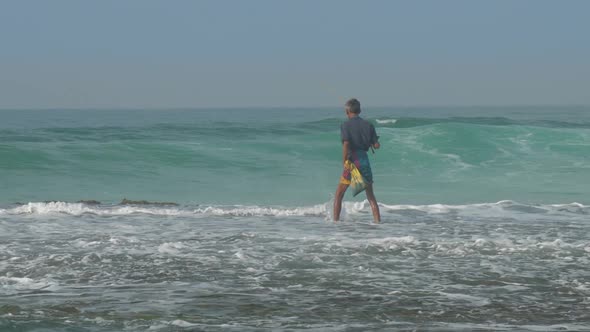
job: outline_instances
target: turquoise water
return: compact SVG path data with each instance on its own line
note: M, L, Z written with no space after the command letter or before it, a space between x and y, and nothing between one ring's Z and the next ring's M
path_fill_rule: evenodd
M171 201L183 204L241 204L297 206L323 203L331 199L340 171L339 125L344 119L343 112L335 109L217 110L108 111L2 111L0 127L0 160L1 176L0 203L9 204L17 202L96 200L113 204L123 198L156 201ZM586 183L590 169L590 110L586 108L474 108L444 109L379 109L366 111L366 117L376 124L384 148L371 157L376 178L376 191L380 200L392 204L475 203L511 200L533 204L575 202L588 203L589 189Z
M488 108L458 108L367 108L363 116L375 124L383 148L370 155L383 224L373 225L370 209L363 197L346 194L342 222L331 223L331 199L341 172L339 124L346 119L341 109L83 110L58 110L0 111L0 331L353 331L382 330L479 331L590 331L590 198L590 107L520 107Z

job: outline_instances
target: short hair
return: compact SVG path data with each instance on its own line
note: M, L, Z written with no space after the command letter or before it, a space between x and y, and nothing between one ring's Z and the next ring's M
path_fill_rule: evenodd
M361 106L359 101L355 98L350 98L345 104L346 109L351 112L357 114L361 112Z

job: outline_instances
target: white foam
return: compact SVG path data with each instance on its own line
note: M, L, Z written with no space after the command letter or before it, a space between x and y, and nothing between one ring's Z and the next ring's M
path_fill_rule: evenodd
M222 216L324 216L328 213L327 204L322 204L309 207L289 208L280 208L252 206L224 207L214 207L212 206L204 208L195 209L193 212L196 214L200 214Z
M479 238L472 241L457 239L436 240L432 242L424 242L425 245L434 249L437 254L455 256L462 256L485 252L488 254L494 252L499 255L507 255L525 252L535 255L551 255L555 257L560 257L564 260L568 260L571 254L580 250L584 244L577 244L567 243L558 238L552 241L519 240L515 241L507 239L483 239ZM494 266L494 270L500 267Z
M182 320L175 320L169 323L172 325L173 325L181 327L193 327L199 325L199 324L190 323L186 321Z
M72 245L76 247L83 248L85 248L94 247L99 245L103 242L97 241L87 241L80 239L77 240L72 242Z
M555 204L547 205L554 211L566 212L577 213L583 213L587 214L590 213L590 206L585 205L575 202L568 204Z
M491 215L496 215L502 211L512 213L530 213L534 214L543 213L547 213L566 212L578 214L586 214L590 212L590 206L577 203L565 204L527 205L508 200L503 200L495 203L481 203L458 205L439 204L419 205L395 205L379 204L386 211L411 210L415 210L431 214L441 214L453 212L465 212L477 214L485 213Z
M342 207L344 215L345 214L357 214L367 210L370 209L368 200L363 200L365 201L357 202L343 202Z
M461 301L466 301L475 306L484 306L490 303L490 300L486 298L465 294L455 293L448 293L439 291L437 293L446 297L452 300Z
M80 203L54 202L42 203L44 202L32 202L10 209L0 209L0 214L9 214L13 215L30 214L34 215L65 214L77 216L85 214L91 214L103 216L116 216L136 214L175 216L209 215L216 216L325 216L328 210L327 203L312 206L291 208L279 207L239 206L209 206L195 209L181 208L170 208L127 206L90 206Z
M379 124L395 124L397 121L397 119L378 119L375 121Z
M102 259L101 255L98 253L90 253L92 254L85 255L80 261L81 263L86 264L94 264L101 261Z
M33 290L42 290L53 291L58 288L57 283L50 280L45 279L41 280L36 280L26 277L6 277L0 276L0 289L5 293L12 294L17 293L22 291Z
M65 214L78 216L85 214L105 215L109 216L137 214L138 213L143 214L166 215L177 215L186 212L181 210L172 208L158 208L148 207L126 206L105 207L103 206L91 206L81 203L55 202L29 202L29 203L10 209L6 209L0 210L0 214L31 214L35 215L58 214Z
M110 320L108 320L101 317L97 317L93 319L87 319L88 321L93 322L99 325L103 326L107 326L114 323L116 321Z
M158 252L165 254L169 254L174 255L180 253L181 248L182 250L186 246L179 242L168 242L161 244L158 248Z
M515 330L520 331L541 331L545 332L552 331L586 331L590 330L590 325L586 324L575 324L537 325L521 325L499 324L495 324L485 323L481 324L477 323L442 323L446 330L451 331L467 331L480 330L513 331Z
M245 254L240 250L241 251L238 251L233 255L240 260L246 260L247 258Z
M378 239L372 239L368 240L368 243L391 250L394 250L399 248L418 244L418 241L412 236L405 236L401 237L389 237Z
M194 208L184 207L130 206L122 206L88 205L81 203L53 202L31 202L20 206L6 209L0 209L0 215L40 215L63 214L77 216L88 214L103 216L121 216L139 214L162 216L235 216L239 217L258 216L275 216L280 217L303 216L326 217L330 216L332 207L330 202L315 205L298 207L278 207L250 205L214 206L215 205ZM464 213L468 214L497 216L503 214L537 214L541 213L562 214L590 214L590 206L581 204L576 202L567 204L526 205L507 200L503 200L495 203L482 203L458 205L440 204L413 205L409 204L388 205L383 203L379 204L383 212L392 212L410 210L420 211L429 214ZM367 199L359 202L352 202L348 201L343 203L343 215L351 215L371 212Z
M465 206L455 205L456 206L450 205L439 204L423 205L394 205L380 204L380 207L385 208L386 212L387 211L415 210L433 214L447 213L453 210L460 209Z
M17 207L9 211L10 214L45 214L55 212L62 212L74 215L79 215L85 213L92 212L94 210L81 203L53 202L44 203L40 202L30 202L30 203Z

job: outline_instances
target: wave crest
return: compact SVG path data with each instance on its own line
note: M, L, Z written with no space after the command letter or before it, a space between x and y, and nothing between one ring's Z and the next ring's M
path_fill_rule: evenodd
M289 217L331 217L332 202L328 202L321 204L299 207L227 205L193 206L188 205L184 206L134 205L102 205L81 203L59 202L30 202L12 208L0 209L0 215L38 215L63 214L77 216L88 214L103 216L117 216L139 214L161 216L217 216L250 217L260 216ZM586 215L590 214L590 206L578 203L560 204L531 205L523 204L508 200L504 200L494 203L484 203L457 205L438 204L416 205L401 204L391 205L380 203L382 213L391 213L399 215L421 213L432 215L459 214L472 215L503 216L518 214L569 214ZM344 216L351 215L366 214L371 211L367 200L359 202L344 202L343 207Z

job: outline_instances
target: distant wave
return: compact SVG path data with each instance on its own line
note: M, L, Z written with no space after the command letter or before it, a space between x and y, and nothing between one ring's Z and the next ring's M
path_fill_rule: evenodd
M91 214L105 216L111 216L141 214L167 216L189 216L200 215L223 216L325 216L327 209L326 203L314 206L294 208L274 207L252 206L204 206L193 207L189 206L179 207L164 207L157 205L140 204L136 205L127 204L123 205L101 205L81 203L59 202L29 202L29 203L6 209L0 209L0 215L4 214L13 215L32 215L59 214L78 215Z
M272 216L281 217L303 216L318 217L329 217L331 212L331 202L309 206L297 207L263 206L253 205L249 206L235 205L228 206L218 205L196 206L170 206L165 207L158 205L102 205L81 203L59 202L30 202L24 204L0 210L0 215L38 215L63 214L76 216L88 214L103 216L121 216L137 214L164 216ZM444 214L458 214L499 216L505 214L550 214L559 213L586 215L590 214L590 205L585 205L578 203L531 205L506 200L493 203L485 203L458 205L437 204L421 205L391 205L380 203L381 211L385 213L392 213L403 214L407 213ZM344 202L344 214L357 214L371 212L367 200L360 202Z
M528 126L535 127L558 128L590 128L590 122L577 121L573 122L546 120L518 120L501 117L457 117L435 118L422 118L402 117L397 119L375 119L376 123L382 126L390 126L398 128L408 128L441 124L451 124L453 123L471 125L500 126Z
M4 142L26 142L30 143L53 142L67 142L80 141L93 142L116 141L124 142L141 141L156 139L160 142L168 142L189 139L193 140L204 137L227 137L229 132L233 138L253 138L264 135L306 135L337 129L344 120L339 118L328 118L322 120L290 123L276 122L261 123L256 126L246 123L219 122L209 123L169 124L162 124L146 126L121 127L80 127L38 128L34 130L0 129L0 140ZM410 117L386 118L368 119L375 122L379 127L409 128L442 124L455 124L497 126L524 126L554 128L571 128L586 129L590 128L590 122L574 118L570 121L540 120L520 120L501 117L450 117L432 118Z

